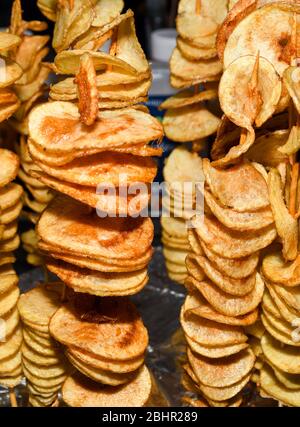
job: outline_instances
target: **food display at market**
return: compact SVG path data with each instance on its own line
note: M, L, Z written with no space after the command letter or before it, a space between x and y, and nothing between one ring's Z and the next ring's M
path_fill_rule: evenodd
M158 68L144 39L140 16L147 17L150 5L132 11L125 0L36 0L37 19L28 19L26 2L14 0L0 39L0 406L21 406L51 408L62 406L88 408L187 406L195 408L213 407L300 406L300 264L299 241L300 200L300 137L299 0L173 0L168 25L177 26L169 62ZM169 72L170 84L177 93L162 95L154 110L152 88L157 86L157 69ZM163 154L163 167L157 166Z

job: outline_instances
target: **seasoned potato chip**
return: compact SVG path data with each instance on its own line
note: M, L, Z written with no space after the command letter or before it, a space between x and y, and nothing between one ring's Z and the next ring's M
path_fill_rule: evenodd
M298 407L300 403L300 390L291 390L286 387L280 383L274 374L271 368L265 364L260 372L260 386L262 390L270 396L284 403L285 404L294 406Z
M75 40L89 29L95 17L95 13L93 7L93 2L90 0L72 0L72 8L70 8L68 2L58 2L57 6L56 23L53 36L53 48L58 52L69 48L73 41Z
M207 81L206 79L210 77L217 76L222 70L222 66L218 59L214 58L209 60L191 61L183 57L179 49L175 48L171 57L170 62L170 68L172 75L180 79L192 81Z
M190 42L180 37L177 37L177 46L183 56L190 60L195 61L205 59L209 59L213 58L217 56L217 53L216 48L212 47L213 48L207 48L201 47L194 45Z
M132 10L128 9L125 13L117 16L110 22L103 26L97 27L93 26L85 33L74 42L74 49L84 49L97 50L102 47L102 46L108 39L112 37L114 29L123 21L133 16ZM106 0L104 1L110 1Z
M208 36L217 32L218 26L214 20L208 16L204 16L200 14L183 12L177 15L176 21L176 25L178 33L183 39L190 40L197 44L197 39L199 38Z
M41 11L49 20L54 21L56 20L56 12L57 0L37 0L37 5Z
M22 41L21 38L14 34L7 33L1 32L0 35L0 52L3 51L5 52L10 50L18 46L21 42Z
M114 147L121 147L149 142L162 136L162 126L157 120L148 114L134 109L126 109L119 111L105 111L98 114L98 118L91 130L87 133L85 128L83 128L79 119L79 113L77 107L73 104L65 102L54 102L46 104L40 105L31 112L29 118L30 135L35 142L36 146L42 149L46 143L46 151L55 154L71 154L75 157L80 157L80 152L95 149L94 153L102 151L104 147L112 149ZM50 122L52 131L49 134L49 128ZM109 126L110 132L106 132ZM58 143L63 140L63 144ZM99 135L102 136L100 140Z
M275 222L277 232L281 240L283 247L283 255L286 260L291 261L295 259L297 255L298 245L298 221L289 212L285 204L283 192L283 187L280 175L277 169L272 168L268 175L268 185L270 201Z
M283 151L282 153L282 148L286 142L288 137L288 130L278 130L273 132L269 132L257 138L254 143L249 149L245 155L245 157L251 161L256 162L268 167L275 167L281 163L285 163L288 159L288 157Z
M261 340L261 344L263 352L268 361L269 361L276 367L284 372L292 374L300 374L300 370L299 349L287 345L283 345L266 332Z
M291 8L283 2L281 3L273 3L262 7L254 11L243 19L236 27L228 38L224 53L224 65L226 69L231 63L242 55L256 55L258 50L260 55L271 63L279 75L282 76L285 69L289 66L294 53L294 48L292 38L292 33L293 29L291 23L293 16L294 10L297 10L295 3Z
M117 56L112 56L106 53L102 52L95 52L81 49L83 50L71 50L60 52L55 58L54 62L57 68L59 74L72 74L74 75L78 73L80 66L80 59L82 55L86 53L90 54L94 64L96 70L103 70L110 65L132 74L135 74L136 72L135 68L131 65L123 60L118 58Z
M203 170L206 182L208 185L211 192L218 201L225 207L231 208L238 212L254 212L263 208L267 208L270 204L267 184L261 173L251 163L243 162L235 166L225 170L214 168L208 159L203 159Z
M297 126L293 126L290 131L290 133L287 140L285 144L279 147L278 149L280 152L289 156L297 153L300 148L300 131L298 127Z
M95 12L95 16L92 25L96 27L101 27L107 24L117 17L121 12L124 6L124 4L123 0L114 0L112 3L111 0L98 0L96 3L94 10Z
M217 288L213 283L208 280L198 282L190 276L185 281L185 286L194 290L197 289L215 310L226 316L236 317L237 316L241 316L251 312L256 309L262 300L264 289L264 283L259 273L256 273L256 281L254 289L251 292L244 296L233 296L226 293Z
M252 370L255 361L255 357L251 349L248 348L223 360L221 364L219 360L210 359L199 355L194 354L188 349L187 353L188 359L199 382L210 387L227 387L232 385L239 381Z
M257 212L238 212L231 209L225 208L218 204L218 202L209 191L206 190L204 194L206 202L212 212L221 223L231 229L236 230L247 231L258 230L271 224L274 222L272 211L270 207L265 208Z
M190 90L186 90L178 93L172 96L166 100L161 104L159 108L164 110L165 109L174 109L183 107L201 102L217 98L217 91L213 89L205 90L200 92L196 94Z
M96 74L94 64L92 59L89 54L85 53L80 60L80 65L78 73L76 75L75 82L77 86L78 96L79 102L78 107L81 121L88 126L92 125L95 121L97 117L98 109L98 92L96 84Z
M298 254L297 258L293 262L289 263L286 262L280 253L276 252L272 252L274 253L267 254L263 260L262 267L262 271L264 276L269 280L285 286L298 286L300 282L300 271L299 267L300 263L300 258Z
M221 107L230 120L240 127L250 128L254 122L260 127L274 112L281 96L281 83L280 79L271 63L265 59L259 56L255 57L249 55L240 57L230 64L225 71L221 79L219 87L219 96Z
M253 311L244 315L240 316L233 317L224 315L217 311L204 299L200 293L194 292L187 296L184 304L185 316L187 317L191 314L224 324L234 325L245 326L252 324L257 320L258 314L258 310L256 309Z
M203 104L199 103L200 104L190 105L185 107L168 110L163 119L163 124L166 136L173 141L182 142L194 141L212 134L216 132L218 126L220 121L218 117L211 113Z

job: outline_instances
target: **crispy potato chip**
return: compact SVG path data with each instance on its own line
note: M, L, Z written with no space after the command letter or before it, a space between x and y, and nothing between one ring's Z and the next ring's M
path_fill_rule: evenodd
M206 182L215 198L225 207L229 207L239 212L249 212L268 207L270 203L269 200L267 183L264 178L254 166L253 164L244 162L225 170L214 168L211 164L208 159L203 159L203 170Z
M294 4L291 9L288 5L281 3L273 3L262 7L254 11L243 19L236 27L228 38L224 53L224 66L226 68L236 59L243 55L256 55L258 50L261 57L263 57L272 64L280 76L289 65L294 54L294 48L292 38L292 33L293 29L291 23L292 18L297 6Z
M109 214L121 216L135 216L145 209L148 205L150 197L150 191L145 192L141 192L135 195L129 195L125 194L125 197L121 195L119 189L116 193L108 194L96 194L95 187L89 186L85 186L77 184L73 184L65 181L61 181L51 176L41 172L33 172L34 177L35 176L46 185L56 191L64 194L74 199L84 203L93 208L97 208L99 212L105 212ZM27 200L25 194L25 201L27 205L33 209L38 211L43 211L46 206Z
M124 6L124 4L123 0L115 0L113 3L109 0L98 0L95 6L95 17L92 23L93 26L97 27L101 27L114 20L121 12Z
M204 253L209 260L225 275L236 279L240 279L245 278L251 275L255 270L257 266L259 259L259 253L257 252L247 257L233 259L225 258L215 253L201 240L201 248Z
M198 282L191 277L187 278L184 284L188 287L196 288L211 305L219 312L227 316L240 316L252 312L260 303L263 295L264 287L264 283L258 273L256 275L256 281L255 288L248 294L242 297L232 296L222 291L211 282L207 280L206 281Z
M238 212L233 210L229 208L225 208L220 205L214 197L209 191L205 190L205 200L211 211L221 223L229 228L234 230L247 231L251 231L258 230L264 227L271 225L274 221L272 211L270 207L263 208L262 210L255 212Z
M187 317L191 314L224 324L234 325L241 326L246 326L254 323L258 316L258 309L244 315L235 317L226 316L222 314L217 311L198 293L192 293L187 296L184 304L185 310L185 316Z
M205 274L218 288L227 293L231 295L239 296L243 296L247 294L253 290L255 285L255 273L253 273L249 276L245 278L241 279L236 279L228 277L224 275L205 257L198 256L189 254L187 260L193 260L196 264L196 268L205 273ZM200 279L200 281L204 279L202 276Z
M196 216L192 218L192 225L194 226L199 237L212 251L222 256L226 255L227 258L234 259L248 256L269 245L275 238L277 234L273 226L265 227L267 228L254 232L256 233L234 231L225 227L215 219L206 215L204 219Z
M117 186L128 185L139 182L151 183L155 177L157 169L155 161L149 157L140 158L130 154L114 153L109 151L103 153L85 157L81 159L76 159L64 166L57 167L45 165L41 162L35 161L37 165L48 174L57 178L71 183L95 187L101 183L107 184L110 183Z
M266 333L261 340L261 344L263 352L268 361L277 368L282 371L291 374L300 374L300 369L299 350L293 346L283 345L272 337L272 336Z
M181 51L177 48L175 48L171 57L170 62L170 66L171 74L180 79L200 82L203 81L207 81L206 79L213 76L216 76L222 72L222 66L218 59L214 58L207 60L191 61L182 56Z
M0 187L4 187L5 186L15 179L18 171L19 165L19 160L18 156L14 153L6 149L0 149L0 155L1 163L3 166L1 170L0 177Z
M210 90L205 90L196 94L190 90L186 90L178 93L172 96L166 100L160 105L159 109L174 109L183 107L212 99L217 98L217 91L213 89L208 89Z
M270 368L265 364L263 368L260 372L260 386L262 390L270 396L290 406L294 406L298 407L300 403L300 390L291 390L287 388L278 381L271 368Z
M15 48L15 47L19 46L22 40L21 39L21 38L14 34L7 33L3 32L1 32L0 37L0 52L3 51L5 52Z
M148 114L134 109L125 109L121 111L106 111L98 114L98 119L88 134L80 122L78 110L76 106L70 103L62 102L52 102L35 108L30 114L29 119L29 126L31 138L35 141L36 145L42 149L46 143L48 153L63 154L68 154L77 150L73 157L79 157L80 151L96 149L100 152L105 148L121 147L149 142L162 136L162 126L157 120ZM52 132L49 133L49 126L51 122ZM64 144L58 143L64 139ZM63 128L61 125L63 121Z
M106 40L112 37L114 30L119 26L121 22L133 16L133 10L128 9L125 13L117 16L110 22L105 24L104 26L96 27L92 25L89 30L77 39L74 43L74 49L82 49L97 50L102 47Z
M18 308L22 319L35 323L39 325L48 326L49 320L51 317L60 306L60 298L62 290L62 284L58 284L51 286L51 290L43 284L40 285L27 292L20 297L18 304Z
M269 132L257 138L254 143L250 148L245 155L246 158L253 162L257 162L265 166L270 167L275 167L279 164L286 161L288 156L282 152L282 147L286 143L288 135L288 130L278 130L273 132Z
M95 121L97 117L98 109L98 93L96 83L96 74L93 61L90 54L85 53L80 60L80 65L78 73L76 75L75 82L77 86L78 96L79 102L78 107L81 121L88 126L92 125Z
M15 62L9 58L5 57L0 57L2 73L1 71L0 86L0 88L3 88L12 84L19 80L19 79L22 75L23 71L19 64Z
M37 54L40 53L47 44L49 40L49 36L39 35L31 36L33 35L26 35L22 38L22 42L16 53L15 60L21 67L24 71L28 71L32 66L35 61Z
M200 13L206 16L212 17L215 21L220 24L226 16L227 12L227 0L202 0L201 2ZM196 10L196 0L180 0L178 7L178 13L186 12L187 13L194 14Z
M135 26L133 17L130 17L128 20L122 21L118 27L118 30L116 44L116 57L120 60L134 68L136 74L144 74L149 73L149 64L141 46L136 35Z
M105 298L105 303L101 303L100 306L91 307L95 310L89 312L91 317L103 316L112 320L107 320L101 323L92 323L89 321L82 320L81 311L78 311L70 306L63 306L55 313L50 322L49 328L51 335L60 342L69 347L74 347L91 353L97 356L120 361L141 356L145 352L148 342L148 334L134 305L125 298ZM133 338L124 340L124 336L129 336L128 333ZM84 308L82 314L85 314Z
M300 79L299 68L296 66L292 67L290 66L284 70L283 76L283 80L287 89L289 94L293 100L295 106L299 114L300 114Z
M233 345L216 347L209 347L202 345L199 344L195 342L186 336L185 338L189 346L192 350L195 353L213 359L217 359L221 357L231 356L229 355L235 354L248 347L248 344L246 343L237 344Z
M262 272L265 277L269 280L288 287L292 286L298 286L300 282L300 268L299 270L300 257L298 256L293 262L289 263L285 261L281 254L282 253L275 252L267 254L263 260L262 267Z
M56 16L56 24L54 28L53 41L53 48L58 52L69 48L72 43L75 40L89 29L95 17L95 15L92 2L88 0L72 0L72 7L70 8L67 2L58 2Z
M248 348L238 353L222 360L215 360L194 354L188 349L187 353L188 359L199 382L210 387L227 387L232 385L239 381L252 370L255 361L255 357L251 349Z
M298 222L289 212L285 204L283 192L283 188L281 178L279 172L273 168L269 171L268 178L268 184L270 201L274 217L277 232L282 242L283 248L283 255L286 260L291 261L295 259L297 255L298 241Z
M266 314L262 314L261 316L261 320L262 320L264 326L268 332L270 334L277 340L284 344L286 344L292 346L299 347L300 343L298 343L292 340L290 334L285 333L278 329L274 324L274 323L270 322L269 318L264 315Z
M80 64L80 59L86 52L90 55L93 61L94 66L96 70L104 70L108 66L112 66L116 68L134 75L136 72L135 68L131 65L123 60L118 58L117 56L112 56L106 53L102 52L95 52L87 50L81 49L72 50L64 51L60 52L55 58L54 62L56 67L59 74L70 74L74 75L79 72Z
M37 5L41 11L49 20L54 21L56 20L56 12L57 0L38 0L37 3Z
M217 52L215 47L207 48L196 46L192 44L192 41L189 41L184 39L179 36L178 38L177 36L177 46L183 56L187 58L189 60L196 61L204 59L211 59L217 56ZM200 42L202 39L201 37Z
M221 107L227 117L237 125L249 129L254 122L258 127L271 117L275 110L281 95L281 81L272 64L263 57L246 55L237 59L227 67L220 81L219 90L219 96Z
M140 367L144 362L144 356L134 359L128 359L123 362L99 358L85 351L82 351L75 348L71 348L67 350L68 354L73 356L79 361L86 364L91 367L98 368L107 371L118 373L126 373L134 371Z
M80 268L62 261L58 261L49 259L46 263L48 269L59 277L64 283L73 288L75 292L81 292L99 296L121 296L132 295L140 291L146 284L148 280L147 271L146 269L130 273L102 273Z
M240 392L246 385L249 382L251 375L249 374L236 383L231 386L225 387L219 387L221 388L206 386L202 384L199 384L199 388L204 395L208 397L206 398L212 399L215 401L222 401L230 399L239 394Z
M300 148L300 134L299 130L297 126L293 126L291 129L289 136L287 140L284 145L281 146L277 149L282 153L288 155L286 156L292 155L297 153Z
M113 373L97 368L97 369L89 367L69 353L66 354L73 366L86 376L90 378L99 383L107 385L116 386L130 382L134 377L136 373Z
M207 82L218 82L221 76L220 74L212 76L200 77L196 79L190 80L192 79L187 79L187 80L171 74L170 80L171 86L178 89L182 89L191 87L200 83Z
M146 366L143 366L140 370L135 378L125 386L111 387L108 386L104 388L80 374L77 373L71 377L68 377L63 386L62 391L63 400L71 407L127 407L135 406L140 407L146 404L151 392L152 384L150 374Z
M211 35L217 32L218 26L214 20L208 16L204 16L200 14L182 12L178 14L176 20L176 26L178 34L184 39L197 43L197 39Z
M188 319L185 318L184 313L184 307L181 309L180 322L184 332L190 339L201 345L213 348L216 346L226 346L238 344L246 342L247 338L239 326L226 325L195 316L190 315Z
M219 118L210 112L203 104L199 103L200 104L190 105L185 107L168 110L164 116L163 120L163 124L166 136L170 139L177 142L185 142L194 141L206 137L216 132L219 124Z

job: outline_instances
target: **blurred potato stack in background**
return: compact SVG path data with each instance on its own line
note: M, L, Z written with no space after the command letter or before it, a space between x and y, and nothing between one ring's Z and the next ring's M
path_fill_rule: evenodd
M297 367L299 356L299 277L298 273L299 223L299 164L297 160L299 115L300 75L296 60L299 50L297 33L300 5L298 1L236 1L218 31L217 44L218 55L225 68L219 84L219 101L224 113L211 152L211 160L203 159L204 180L205 215L192 218L193 229L188 231L192 250L186 260L189 276L185 282L189 293L181 312L181 323L187 339L188 347L183 383L188 390L200 393L201 398L191 402L196 405L227 406L241 404L240 392L250 379L255 382L262 397L270 397L285 405L299 406L299 371ZM259 320L257 308L261 302ZM246 334L251 335L248 344Z
M51 283L51 285L47 284L40 284L29 291L21 295L18 304L19 311L23 325L24 340L22 346L22 362L24 374L26 378L29 395L29 405L36 407L56 406L58 403L58 393L67 375L69 368L61 346L50 336L48 325L51 317L61 305L61 298L63 287L63 283Z
M16 261L13 252L18 248L20 241L18 234L18 217L21 211L23 203L23 191L21 186L13 182L17 176L20 164L18 156L7 148L0 148L0 160L1 164L0 181L0 322L0 386L10 388L11 404L15 406L16 402L13 389L22 380L22 371L20 350L22 342L22 332L17 305L19 297L18 279L12 264ZM0 120L1 124L10 117L21 105L12 86L22 75L22 68L12 59L14 51L21 42L20 38L11 31L0 33ZM3 145L11 146L5 140Z
M176 22L177 32L177 45L173 52L170 61L171 85L175 88L182 90L162 103L160 108L166 110L163 120L165 135L171 140L178 143L186 143L182 147L174 149L166 163L164 171L164 176L167 186L167 192L163 202L166 215L168 210L166 205L170 205L169 210L171 218L164 218L162 222L164 253L169 278L182 284L187 274L186 268L184 264L185 252L188 247L187 233L182 234L180 243L176 241L176 234L167 237L176 223L179 229L184 229L186 220L191 216L189 211L193 208L195 200L195 189L183 189L183 181L197 183L201 174L201 165L195 153L203 151L207 148L206 139L217 131L220 120L216 114L217 85L222 72L222 65L217 55L216 40L218 29L227 15L227 0L210 1L206 0L179 0ZM169 177L170 168L172 172L172 183ZM191 148L186 145L192 143ZM182 199L185 191L185 200Z
M12 17L9 31L20 38L21 42L14 50L12 57L15 62L20 66L23 71L22 76L14 83L13 88L19 99L20 105L11 117L9 123L14 130L19 133L18 142L15 143L15 148L20 158L21 166L18 175L23 184L25 190L24 195L24 204L23 217L27 218L34 226L38 217L52 198L54 194L44 184L32 176L33 163L28 151L27 143L28 137L28 116L31 110L42 101L47 90L46 81L50 72L50 64L43 62L50 49L46 46L49 41L50 37L46 35L38 35L33 33L43 31L47 29L47 23L40 21L33 21L27 22L22 19L22 8L20 0L14 0L12 8ZM30 264L37 265L41 265L43 261L37 249L37 239L33 228L21 235L23 246L28 254L27 260Z
M52 337L61 344L75 371L68 376L62 387L62 398L69 406L144 406L151 396L152 380L144 361L148 342L148 333L137 310L127 297L142 290L148 281L147 267L152 255L153 225L150 218L139 214L148 207L150 186L158 170L152 156L161 155L161 148L148 144L163 137L162 126L141 103L147 99L151 78L149 65L136 36L133 12L129 10L122 14L123 1L96 0L56 2L42 1L37 2L43 12L55 21L53 46L57 53L52 67L61 78L51 87L49 102L36 107L29 115L29 152L37 168L32 176L59 193L42 213L37 223L38 247L45 255L47 268L61 279L67 288L63 305L50 318L49 331ZM47 399L35 393L33 403L49 403ZM106 41L110 44L109 53L100 50ZM131 186L138 188L133 192Z

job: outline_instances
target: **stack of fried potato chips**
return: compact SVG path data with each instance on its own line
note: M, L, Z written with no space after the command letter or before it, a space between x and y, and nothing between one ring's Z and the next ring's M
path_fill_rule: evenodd
M50 91L51 102L38 106L29 114L29 133L28 150L34 162L32 174L41 182L62 194L56 197L43 212L37 224L38 246L47 256L47 267L59 277L69 289L67 301L52 317L49 328L51 335L65 347L66 355L78 372L67 379L63 387L63 398L70 406L142 406L148 401L152 386L150 374L144 363L145 352L148 344L148 334L136 309L125 297L139 292L148 282L147 267L152 255L153 224L149 218L139 214L147 207L149 199L149 187L156 174L156 166L151 156L161 154L161 148L149 146L149 142L161 139L163 132L161 124L151 116L141 102L146 100L151 81L149 65L136 36L132 10L122 14L123 1L108 2L100 0L84 1L75 0L71 2L38 2L42 11L56 21L52 46L58 51L53 64L56 74L65 75ZM106 40L112 41L108 54L100 50Z
M16 178L19 167L19 160L16 154L6 149L0 149L0 159L2 167L0 175L0 316L1 320L0 347L0 385L5 387L12 388L20 383L22 376L21 355L20 351L22 342L22 330L20 325L19 316L17 305L19 297L18 278L12 266L15 261L15 258L12 252L19 247L19 237L17 233L17 220L22 208L22 197L23 191L21 186L11 182Z
M49 40L49 36L45 35L33 35L28 33L28 30L33 31L41 31L47 29L47 23L39 21L33 21L27 22L22 19L22 12L20 0L15 0L12 9L11 24L9 30L10 37L19 37L21 41L10 56L23 70L22 76L15 82L13 88L20 102L19 108L14 112L9 121L10 125L20 134L20 142L16 146L16 150L20 156L21 166L18 175L24 185L25 190L24 201L25 209L23 213L34 225L39 215L53 196L52 192L41 182L31 175L31 171L33 164L32 160L28 153L27 143L28 133L28 116L30 111L40 102L44 95L46 89L45 82L48 77L50 70L49 64L43 61L50 49L46 46ZM38 265L42 264L42 260L34 243L34 234L31 229L29 232L21 236L24 248L26 250L30 249L27 260L31 264ZM30 240L30 248L27 241Z
M271 397L288 406L299 406L300 391L299 384L299 315L298 233L299 225L299 166L297 162L299 113L299 69L294 65L298 50L297 23L300 6L298 2L245 2L241 0L234 3L219 31L217 39L218 54L224 65L224 72L219 85L219 100L224 113L211 153L212 162L204 158L203 165L205 180L205 215L193 218L189 238L192 250L186 261L189 274L186 285L190 292L182 309L181 321L188 345L186 372L183 383L190 391L199 391L209 406L237 405L240 400L239 393L250 379L256 383L262 397ZM236 347L246 345L246 334L251 335L248 348ZM257 307L261 302L262 312L259 320Z
M186 221L191 217L195 202L195 191L197 183L203 182L203 175L201 158L195 153L190 152L186 147L181 146L174 149L166 161L164 169L164 177L166 186L164 195L162 200L163 210L163 214L161 218L162 234L163 252L166 262L166 266L169 277L176 282L183 284L187 274L185 261L189 248ZM188 182L188 186L184 185Z
M218 29L227 14L227 1L222 0L216 1L180 0L178 7L178 13L176 22L178 34L176 47L170 60L171 85L176 88L184 88L184 90L169 98L161 104L160 108L166 110L163 120L165 134L170 140L180 143L193 142L193 151L199 152L205 146L206 138L214 134L217 130L220 120L208 107L208 101L213 102L217 97L217 84L222 70L222 66L217 56L216 39ZM171 240L166 237L167 229L173 229L176 223L183 225L185 220L189 218L188 207L184 213L181 205L183 197L192 199L196 196L188 193L192 190L170 188L171 198L169 211L175 211L175 219L164 218L162 225L164 230L163 234L164 254L169 277L178 283L182 283L186 276L186 269L184 263L187 247L186 232L182 237L180 242L176 241L176 234ZM191 154L187 148L180 148L175 150L166 164L164 174L167 184L185 182L195 182L201 172L201 163L196 154ZM200 93L199 88L199 83L208 84ZM168 177L168 170L172 171L171 181ZM186 200L184 204L188 204L190 200ZM173 207L176 201L178 206ZM177 192L177 196L173 195Z
M247 342L243 327L253 324L257 320L258 310L264 291L264 283L257 269L260 251L271 243L277 235L269 199L267 183L260 171L252 163L242 163L225 170L217 169L212 166L208 159L203 159L203 169L205 177L205 217L195 216L191 222L193 227L189 231L189 239L192 251L187 257L186 262L188 274L185 284L190 293L182 309L181 323L187 339L189 364L186 368L187 373L203 396L211 406L230 406L240 399L240 392L250 379L255 357ZM202 376L202 369L210 373L211 379ZM216 369L218 373L215 381L213 376ZM230 372L237 372L232 378Z
M57 401L57 396L62 384L66 378L68 367L63 351L60 345L51 338L48 327L49 321L51 317L57 310L61 303L61 296L63 284L59 283L41 284L22 295L19 300L18 305L19 312L23 323L23 328L24 340L22 346L22 361L23 369L27 382L29 393L29 405L38 407L51 406Z

